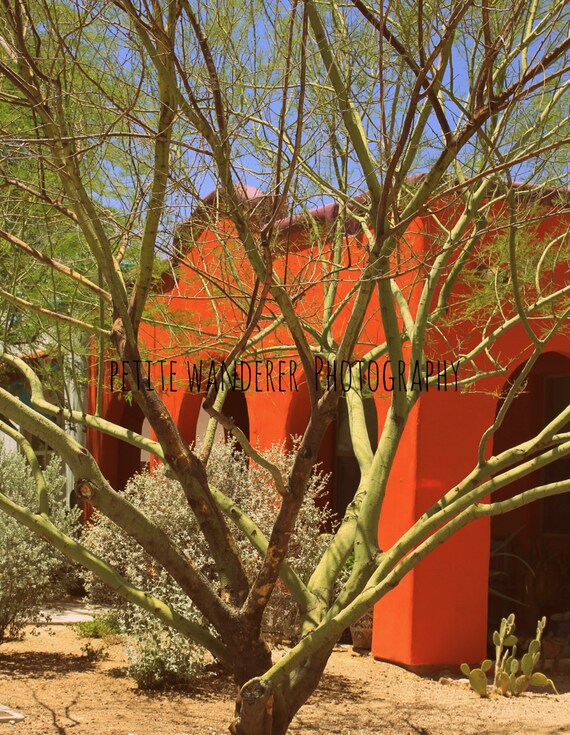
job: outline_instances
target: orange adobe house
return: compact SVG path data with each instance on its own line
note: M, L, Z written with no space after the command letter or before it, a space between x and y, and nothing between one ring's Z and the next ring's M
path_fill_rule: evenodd
M486 655L488 627L496 627L502 615L515 611L519 629L532 630L539 615L562 617L570 610L570 494L541 501L491 521L483 518L455 535L428 557L375 607L372 655L416 669L482 660ZM143 335L152 380L189 444L202 438L208 418L201 406L212 360L218 365L243 331L247 318L247 303L242 293L253 291L255 279L224 208L223 195L214 191L176 232L177 256L159 294L154 297ZM495 419L505 385L520 371L530 355L528 337L520 324L501 336L494 351L508 367L507 373L482 378L475 391L456 390L453 377L424 393L412 412L396 457L380 521L380 548L387 548L436 500L475 466L480 438ZM292 437L303 433L310 412L305 378L290 346L292 341L284 326L262 335L273 319L270 303L259 322L254 350L248 355L242 376L248 390L230 390L224 408L253 444L265 449L277 441L291 446ZM332 204L280 222L280 246L272 265L290 287L306 320L317 323L322 310L323 284L319 261L331 246L340 225L338 205ZM535 434L570 402L570 340L567 329L558 332L534 366L525 387L492 440L489 451L498 452ZM319 459L325 472L332 472L328 499L338 516L343 513L358 484L359 470L348 436L347 414L341 399L338 417L325 436ZM404 264L398 281L412 309L416 308L425 266L433 260L437 230L429 214L410 223L398 254ZM87 431L87 444L111 484L119 490L151 457L109 437ZM121 365L107 363L102 416L145 435L151 435L140 410L123 399ZM519 207L528 209L528 236L534 238L566 232L570 218L556 213L556 193L519 192ZM472 315L441 330L431 344L434 362L449 359L449 344L460 345L462 355L479 342L485 324ZM347 294L366 256L366 238L350 211L341 226L348 258L339 278L339 299ZM370 378L372 397L365 402L371 442L376 442L389 405L390 376L381 362ZM377 302L370 303L357 357L383 341ZM472 268L457 282L453 293L456 300L473 293L479 280L495 276L482 253L478 269ZM537 483L570 476L570 460L562 460L546 469L541 477L530 476L516 485L517 492ZM262 218L268 201L258 190L243 190L253 220ZM568 262L560 262L554 274L560 285L568 284ZM342 311L333 329L333 336L341 334L347 314ZM453 220L454 208L443 203L439 216ZM483 356L481 372L491 372ZM90 388L90 402L94 406L95 388Z

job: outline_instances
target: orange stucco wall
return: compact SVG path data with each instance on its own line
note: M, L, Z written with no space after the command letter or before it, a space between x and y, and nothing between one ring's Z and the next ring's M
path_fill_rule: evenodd
M372 655L411 666L451 664L485 658L490 534L490 522L483 519L465 529L439 547L376 606ZM452 390L426 393L413 410L396 457L380 519L379 536L381 549L388 549L428 507L476 465L478 442L484 430L493 422L504 378L490 377L479 386L480 392L468 394ZM205 287L193 270L192 264L205 268L230 292L236 283L216 233L206 229L186 256L188 261L179 267L177 284L156 300L156 314L165 309L177 326L170 332L159 326L145 326L144 345L149 357L179 360L175 389L164 394L164 400L188 442L194 442L202 395L188 392L182 361L223 357L225 350L209 339L221 323L228 345L243 328L246 315L218 289ZM292 435L303 433L309 413L308 397L299 372L299 390L244 392L250 440L264 449L281 440L290 447ZM409 270L399 281L412 310L416 310L421 284L417 272L437 254L430 251L430 222L426 217L411 224L397 255ZM137 461L133 449L88 432L88 447L101 462L105 475L118 487L124 476L115 466L123 461L130 469ZM298 237L276 265L283 277L287 271L289 283L310 281L315 254L309 241ZM103 398L103 414L139 431L143 418L107 391ZM373 296L359 348L361 354L383 339L377 301ZM500 341L500 350L506 358L524 360L527 338L522 328L513 329ZM340 296L346 294L367 252L357 236L339 288ZM446 335L467 352L480 333L480 326L465 320ZM316 280L297 305L309 320L321 310L323 286ZM334 469L334 426L324 439L319 458L325 471ZM280 328L258 346L266 348L293 343L285 328ZM253 284L251 268L236 247L234 264L245 283ZM379 429L383 424L390 397L379 393L375 398ZM436 359L444 359L449 352L444 339L430 346ZM566 338L559 337L548 348L569 355ZM346 325L346 309L333 328L338 337ZM523 417L528 413L521 402L512 415ZM525 518L532 528L532 510L524 510ZM547 229L560 225L549 221L540 226ZM95 392L92 384L89 399L94 406ZM511 526L506 520L501 532L507 534ZM233 253L230 236L224 247ZM490 367L482 356L481 370ZM553 362L549 369L556 370L561 366ZM460 283L456 293L465 294Z

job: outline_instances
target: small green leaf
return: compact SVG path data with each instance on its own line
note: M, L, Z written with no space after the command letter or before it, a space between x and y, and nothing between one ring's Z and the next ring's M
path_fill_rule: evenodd
M467 663L462 663L460 667L461 672L466 676L468 677L470 673L470 668Z
M493 664L493 662L489 659L487 659L482 662L481 666L481 670L486 673L486 672L490 670Z
M505 646L513 646L517 643L518 639L516 635L510 635L505 638L504 643Z

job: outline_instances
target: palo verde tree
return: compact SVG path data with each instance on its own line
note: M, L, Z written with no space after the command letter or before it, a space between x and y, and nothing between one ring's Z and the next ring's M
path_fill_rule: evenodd
M145 322L162 319L173 334L184 330L193 348L206 343L230 364L262 348L299 359L307 380L311 411L289 475L284 476L223 413L223 396L211 389L203 403L213 420L232 432L252 461L269 470L281 499L267 538L207 480L208 442L200 455L187 446L159 394L142 381L130 382L131 395L154 430L155 442L87 412L48 400L30 363L4 338L2 361L29 382L31 407L0 388L1 429L21 444L38 486L38 507L26 508L11 500L9 487L1 487L0 508L94 573L125 598L204 646L232 670L240 689L232 731L238 735L281 735L317 684L341 632L388 592L431 551L470 522L570 489L570 480L542 484L501 501L492 493L570 454L567 408L530 440L491 457L490 442L539 355L568 325L568 201L564 163L567 159L570 7L562 0L502 2L461 0L372 4L364 0L249 4L176 0L57 3L49 0L3 0L0 9L0 102L2 106L2 191L19 206L3 206L2 249L45 271L50 298L37 285L23 293L4 268L0 294L7 315L32 313L61 354L89 343L131 365L143 359ZM392 390L376 449L370 443L362 406L367 389L355 380L345 397L361 482L341 524L306 585L288 564L288 544L325 432L337 413L341 392L315 379L315 357L337 368L344 381L378 358L421 368L440 353L461 364L462 390L509 369L500 340L514 329L525 335L527 360L482 439L470 473L452 487L388 549L378 548L377 530L390 473L405 427L425 388L410 369ZM210 625L184 619L167 601L151 597L53 524L42 471L23 430L46 441L71 469L84 496L145 549L177 582ZM215 581L204 574L172 539L107 483L94 458L49 416L105 433L149 451L166 464L194 514L215 571ZM217 303L228 300L237 315L235 331L214 317L207 331L195 320L175 324L152 297L161 271L186 257ZM303 625L301 641L276 663L260 633L264 610L280 576L299 605ZM212 188L218 191L218 214L207 222L223 246L228 282L218 281L192 241L194 229L180 226ZM304 268L288 268L288 244L299 221L310 244ZM245 532L260 553L256 575L246 575L235 538ZM350 576L339 592L334 585L350 553L355 556ZM467 321L472 327L467 341L453 340L454 325ZM308 214L317 202L335 201L322 217ZM40 212L46 226L30 226L30 212ZM266 196L246 197L248 185L261 189ZM416 250L411 232L421 233L423 248Z

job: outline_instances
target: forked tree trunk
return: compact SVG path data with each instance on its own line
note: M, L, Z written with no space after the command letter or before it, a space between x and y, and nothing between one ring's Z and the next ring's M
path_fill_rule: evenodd
M292 719L318 686L335 643L333 643L309 658L299 667L293 671L285 681L276 686L271 683L256 679L242 689L236 701L236 718L230 727L231 735L286 735Z
M236 701L236 718L230 727L230 734L235 735L282 735L286 732L288 726L278 712L274 711L275 697L272 687L259 681L255 681L240 692ZM276 730L279 720L281 720L282 725L281 729Z

